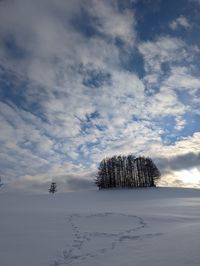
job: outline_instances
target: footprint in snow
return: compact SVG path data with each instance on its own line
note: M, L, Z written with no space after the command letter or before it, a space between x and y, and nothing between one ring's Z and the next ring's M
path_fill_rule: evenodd
M115 249L119 245L126 241L135 241L141 239L162 235L160 233L150 234L138 234L138 232L146 227L146 224L142 218L137 216L125 214L117 213L97 213L95 214L81 215L77 214L71 215L68 219L71 225L74 239L70 249L63 251L63 255L60 259L56 260L52 266L56 266L67 265L79 260L81 261L98 256L105 253Z

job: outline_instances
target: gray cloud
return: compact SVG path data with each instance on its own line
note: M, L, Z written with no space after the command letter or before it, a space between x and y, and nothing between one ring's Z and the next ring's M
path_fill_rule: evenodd
M85 179L81 179L74 177L70 179L68 179L67 184L67 189L69 190L73 190L88 189L95 188L94 181L92 178L91 180Z
M167 158L161 157L163 158L157 158L156 161L157 161L160 168L163 173L166 173L170 171L170 172L174 170L175 171L186 169L190 169L194 167L196 167L200 168L200 153L194 153L190 152L182 155L169 157Z
M178 27L182 27L186 29L187 29L191 27L191 25L186 17L182 16L179 17L171 22L170 25L169 25L172 30L176 30Z

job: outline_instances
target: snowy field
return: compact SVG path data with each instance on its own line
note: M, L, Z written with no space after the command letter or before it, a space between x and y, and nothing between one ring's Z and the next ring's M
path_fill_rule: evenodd
M164 188L154 188L152 189L135 189L98 191L70 192L64 194L46 195L31 195L7 193L1 191L0 196L0 266L59 266L63 265L80 266L175 266L200 266L200 190L190 189Z

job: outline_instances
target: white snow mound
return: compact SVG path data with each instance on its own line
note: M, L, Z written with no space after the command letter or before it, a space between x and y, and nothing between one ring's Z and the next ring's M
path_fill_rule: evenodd
M51 195L29 195L5 192L0 192L0 266L61 266L65 265L78 266L99 266L103 265L110 266L189 266L200 266L199 248L200 244L200 190L194 189L160 188L132 189L73 192Z

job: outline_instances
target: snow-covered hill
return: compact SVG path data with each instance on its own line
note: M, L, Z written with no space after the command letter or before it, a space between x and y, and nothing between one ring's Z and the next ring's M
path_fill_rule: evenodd
M56 266L66 265L77 266L152 266L200 266L199 248L200 244L200 190L190 189L164 188L155 188L151 189L137 189L71 192L63 194L47 195L31 195L7 193L1 191L0 196L0 266L45 266L49 265Z

